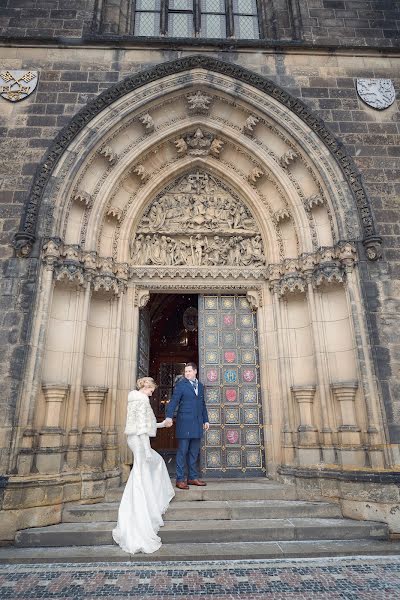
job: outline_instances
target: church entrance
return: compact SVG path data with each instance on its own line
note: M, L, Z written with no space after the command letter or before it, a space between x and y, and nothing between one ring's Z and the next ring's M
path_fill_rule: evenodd
M166 406L172 394L174 386L182 375L185 363L192 361L199 365L199 377L205 386L205 396L211 429L204 435L201 456L201 472L208 477L243 477L265 476L265 461L258 347L258 337L256 317L244 295L202 294L155 294L150 295L149 303L140 313L139 356L138 375L149 373L157 383L158 387L151 401L157 420L164 420ZM159 430L156 438L152 442L152 446L163 455L172 473L176 451L175 427Z

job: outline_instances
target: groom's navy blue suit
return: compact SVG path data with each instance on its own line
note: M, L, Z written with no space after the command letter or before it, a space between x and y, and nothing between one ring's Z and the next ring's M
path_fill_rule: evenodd
M167 418L172 418L176 410L176 437L178 440L178 448L176 462L176 477L177 481L185 481L185 470L186 462L188 465L188 479L193 480L198 479L197 464L200 448L200 442L203 435L203 427L204 423L208 422L208 415L204 397L204 387L202 383L197 382L197 396L193 385L190 380L186 378L182 378L177 384L167 408L166 415Z

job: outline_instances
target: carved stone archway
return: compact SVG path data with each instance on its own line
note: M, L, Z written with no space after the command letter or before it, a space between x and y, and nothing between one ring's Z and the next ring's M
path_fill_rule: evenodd
M266 455L269 475L275 476L279 468L316 468L322 465L381 468L391 464L368 339L358 271L359 253L363 242L373 260L381 252L359 175L337 141L304 105L267 80L237 66L206 57L189 57L148 71L117 84L81 111L60 135L41 166L16 241L18 252L27 256L36 238L41 262L30 351L17 412L19 424L14 436L10 469L23 477L45 477L57 485L62 473L83 482L78 497L94 498L94 487L119 481L125 465L123 434L127 392L134 386L139 312L150 291L186 291L245 294L257 312ZM50 404L57 407L57 423L48 419ZM210 186L196 191L196 178ZM173 216L173 202L179 204L180 214ZM95 462L90 464L91 448L95 448Z

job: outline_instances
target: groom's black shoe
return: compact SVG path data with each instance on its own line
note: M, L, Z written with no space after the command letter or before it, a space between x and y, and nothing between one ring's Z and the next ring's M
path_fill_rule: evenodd
M205 486L208 484L202 480L196 479L192 480L188 480L188 484L190 485L201 486Z
M185 481L177 481L176 484L176 486L178 489L187 490L189 489L189 487L186 483Z

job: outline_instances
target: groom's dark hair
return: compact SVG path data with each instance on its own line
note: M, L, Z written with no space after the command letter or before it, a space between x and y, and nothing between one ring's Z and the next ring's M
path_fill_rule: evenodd
M191 368L197 371L197 367L196 363L192 362L189 362L185 364L185 367L193 367Z

